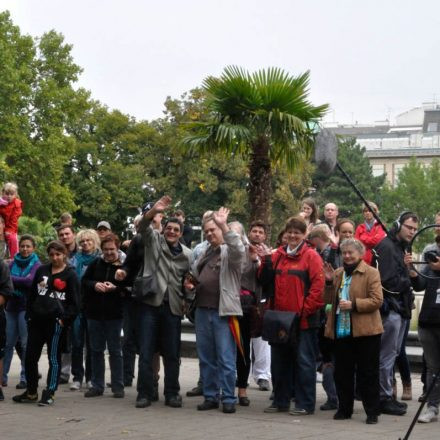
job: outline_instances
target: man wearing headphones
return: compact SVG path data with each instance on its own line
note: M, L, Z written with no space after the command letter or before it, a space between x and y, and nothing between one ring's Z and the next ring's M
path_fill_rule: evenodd
M405 331L405 320L410 319L413 300L409 270L411 263L411 252L409 244L417 231L418 223L418 218L416 214L405 210L394 223L387 236L380 241L373 250L374 259L373 264L375 263L380 273L384 299L381 311L384 330L381 340L380 365L380 387L381 409L382 414L402 415L406 413L407 405L394 399L392 386L393 382L393 367L401 346Z

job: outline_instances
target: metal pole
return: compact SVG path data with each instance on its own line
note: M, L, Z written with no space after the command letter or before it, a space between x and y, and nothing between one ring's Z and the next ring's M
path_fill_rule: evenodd
M346 179L352 187L356 193L370 211L375 219L382 228L386 234L388 234L388 230L379 217L370 205L364 196L354 183L351 178L342 167L337 161L336 166Z

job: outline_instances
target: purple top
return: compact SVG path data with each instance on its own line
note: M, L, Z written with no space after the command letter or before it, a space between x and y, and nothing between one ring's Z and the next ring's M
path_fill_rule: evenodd
M33 280L37 269L41 266L41 262L37 261L33 266L29 274L25 277L19 276L15 276L11 274L11 278L13 283L14 289L20 290L23 294L22 296L14 295L8 299L6 306L6 311L13 313L18 313L26 310L26 300L30 290L31 290ZM9 264L9 268L12 268L13 261Z

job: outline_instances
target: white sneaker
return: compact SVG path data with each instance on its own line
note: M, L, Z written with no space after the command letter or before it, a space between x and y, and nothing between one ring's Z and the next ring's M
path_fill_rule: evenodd
M93 388L92 382L90 381L89 380L86 384L87 389L89 389Z
M418 421L420 423L429 423L435 421L437 421L438 417L438 408L437 408L433 406L429 406L423 413L423 414L419 416Z
M75 391L80 390L81 388L81 383L78 381L73 381L71 385L70 386L70 390Z

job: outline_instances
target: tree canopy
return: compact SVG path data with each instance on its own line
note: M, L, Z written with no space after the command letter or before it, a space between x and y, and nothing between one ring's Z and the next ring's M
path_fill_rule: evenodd
M349 217L358 224L362 221L362 202L342 174L336 168L329 176L325 175L318 170L315 173L312 180L312 185L316 191L312 195L322 209L326 203L332 202L339 206L340 217ZM373 177L372 168L365 154L365 149L356 143L355 139L339 139L338 161L342 167L352 179L355 184L366 198L374 202L381 207L382 201L380 193L385 181L385 176Z

